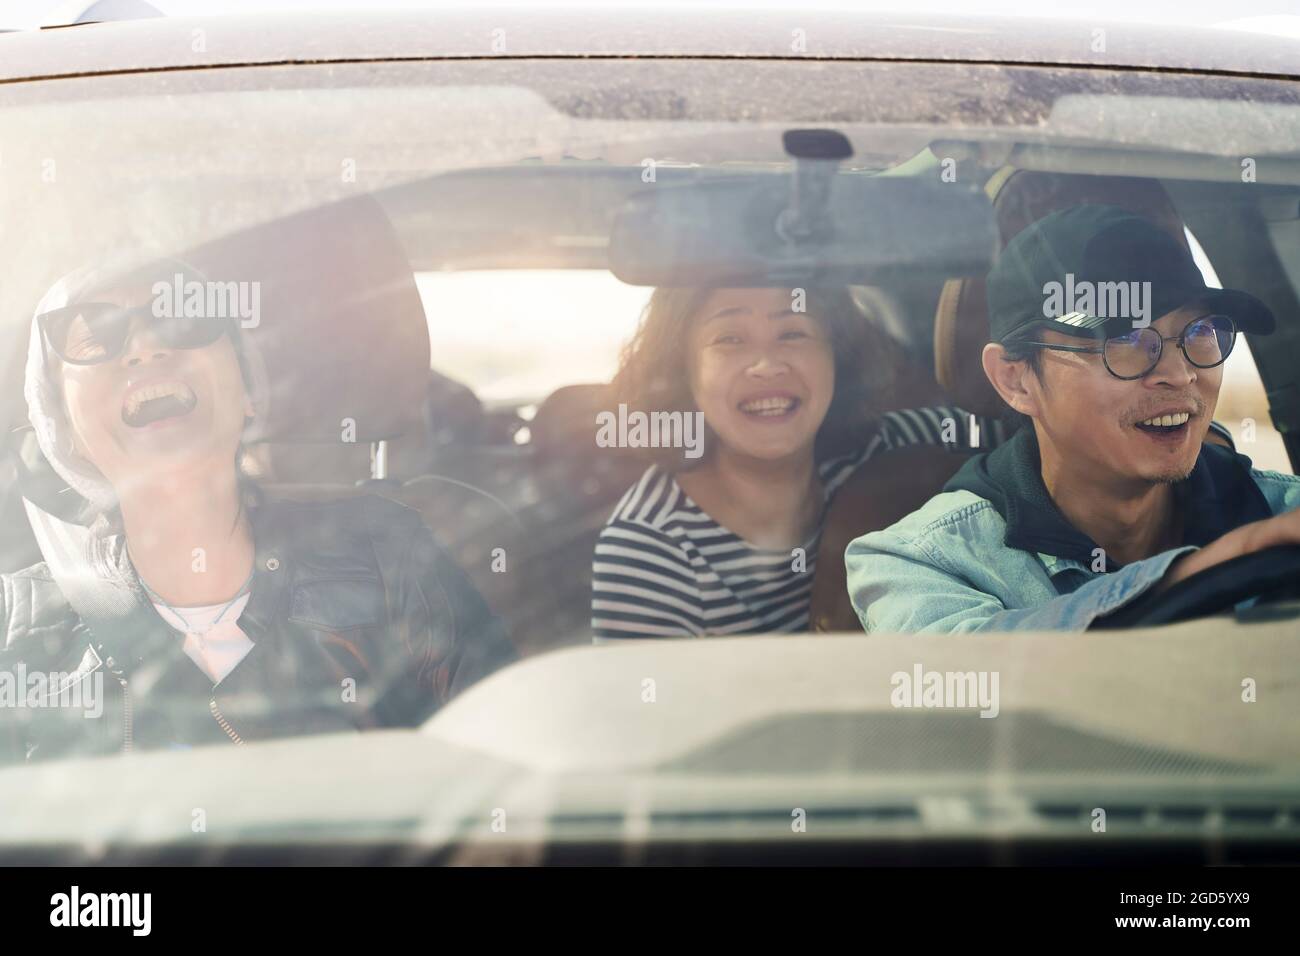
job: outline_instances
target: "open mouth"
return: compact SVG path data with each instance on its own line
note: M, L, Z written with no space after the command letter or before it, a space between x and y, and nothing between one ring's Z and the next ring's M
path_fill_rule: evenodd
M801 400L792 396L771 396L762 398L752 399L739 404L738 409L748 416L764 419L781 419L793 415L800 405Z
M124 400L121 418L126 425L133 428L140 428L166 420L183 417L191 412L197 403L197 397L191 388L180 382L168 382L142 386L128 392Z
M1179 437L1186 434L1191 415L1185 412L1157 416L1135 424L1138 429L1150 435L1164 437Z

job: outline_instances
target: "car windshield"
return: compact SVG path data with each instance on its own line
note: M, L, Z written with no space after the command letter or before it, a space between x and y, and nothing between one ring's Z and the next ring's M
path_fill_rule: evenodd
M1055 780L1160 765L1229 778L1243 766L1294 775L1300 758L1277 710L1264 718L1190 696L1169 707L1213 710L1218 727L1172 731L1166 709L1133 704L1185 665L1203 690L1207 664L1163 661L1142 628L1165 621L1134 615L1074 685L1054 670L1079 645L1040 621L1031 635L967 635L987 645L913 644L972 599L947 595L888 616L881 609L931 565L967 585L1004 558L963 556L957 534L916 545L885 579L862 582L903 535L886 530L948 493L996 502L1020 488L968 464L1036 434L1035 457L1108 414L1080 392L1061 432L1035 430L1036 406L1012 407L984 370L1013 293L989 275L1014 240L1063 210L1104 207L1124 225L1090 253L1119 255L1141 227L1156 231L1202 298L1166 302L1134 285L1135 348L1036 326L1034 362L1083 374L1133 437L1171 458L1186 434L1246 456L1286 491L1300 445L1273 420L1293 422L1300 368L1300 90L1289 80L1177 72L969 63L597 57L293 64L81 76L0 85L3 412L7 445L0 538L10 674L61 673L30 700L108 675L94 741L53 707L6 707L7 761L36 763L137 750L211 750L268 740L318 767L328 735L362 730L346 747L380 746L384 730L448 727L439 770L485 781L501 767L456 756L514 728L494 759L578 770L631 716L611 696L611 680L660 717L644 760L668 774L898 781L959 769L953 754L1058 754L1031 767ZM1042 603L1139 562L1266 515L1233 503L1232 516L1132 540L1025 546ZM935 724L925 747L877 722L890 757L867 746L844 680L859 665L882 722L946 673L970 674L968 706L1001 720ZM1246 593L1181 613L1192 637L1258 628L1261 647L1294 627L1294 594ZM671 709L696 667L718 698L694 716ZM1033 505L1075 533L1088 507L1061 494ZM1109 318L1072 272L1061 315ZM1078 453L1126 463L1127 441L1105 433ZM782 715L766 683L782 672L805 698ZM1226 664L1232 701L1268 674ZM240 685L240 675L279 653L295 667ZM1020 672L1041 680L1029 711L1014 710ZM1257 301L1277 324L1272 339L1247 331ZM566 756L542 757L567 728L578 734ZM1293 676L1295 656L1279 649L1269 664ZM1156 371L1124 375L1163 348ZM977 743L982 723L1011 725ZM573 799L600 801L574 781ZM1150 385L1172 367L1180 382Z

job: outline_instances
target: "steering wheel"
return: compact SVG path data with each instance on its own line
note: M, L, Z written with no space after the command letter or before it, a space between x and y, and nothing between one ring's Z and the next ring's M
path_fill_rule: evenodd
M1267 602L1300 597L1300 545L1282 545L1250 553L1213 566L1178 583L1160 594L1145 596L1092 623L1089 630L1152 626L1172 623L1226 612L1239 602L1256 596Z

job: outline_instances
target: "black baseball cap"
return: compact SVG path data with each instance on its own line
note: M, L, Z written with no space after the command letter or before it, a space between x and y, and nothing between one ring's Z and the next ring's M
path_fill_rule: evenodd
M991 339L998 343L1033 328L1049 328L1072 335L1096 339L1124 334L1194 300L1233 319L1240 331L1261 334L1273 332L1275 321L1271 311L1258 298L1241 291L1208 288L1190 253L1164 230L1148 220L1121 207L1099 204L1081 204L1046 216L1022 230L1006 246L987 278L987 290Z

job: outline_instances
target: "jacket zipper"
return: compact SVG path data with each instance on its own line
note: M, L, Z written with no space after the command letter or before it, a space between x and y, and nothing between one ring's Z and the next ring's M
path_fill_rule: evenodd
M122 753L130 753L134 747L133 734L133 710L132 699L129 684L126 678L119 678L123 692L123 723L124 727Z
M209 708L212 715L217 723L233 742L237 745L243 745L244 742L240 736L219 709L214 694L210 699L209 704Z
M131 693L128 680L116 669L114 660L110 658L104 662L118 680L123 692L123 739L121 751L127 753L133 751L133 714ZM213 694L209 702L210 712L220 727L236 745L243 745L244 741L219 709Z
M104 663L119 682L123 695L123 735L121 749L121 753L130 753L133 749L133 717L132 700L128 680L117 667L113 658L109 657Z

